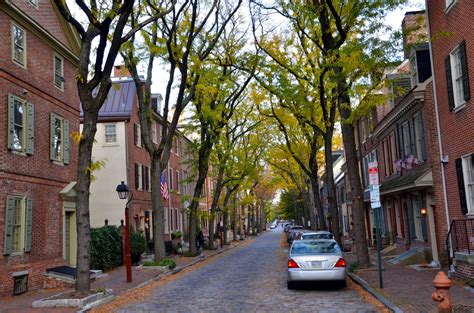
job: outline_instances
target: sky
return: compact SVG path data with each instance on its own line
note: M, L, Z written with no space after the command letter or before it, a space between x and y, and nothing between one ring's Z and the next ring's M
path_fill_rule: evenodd
M425 7L425 0L408 0L407 4L392 12L388 14L386 19L386 23L390 25L393 29L398 30L401 28L401 24L404 17L405 12L423 10ZM155 69L153 74L153 78L152 93L160 93L164 95L166 89L166 85L168 78L167 74L166 69L161 66L156 61L155 65Z

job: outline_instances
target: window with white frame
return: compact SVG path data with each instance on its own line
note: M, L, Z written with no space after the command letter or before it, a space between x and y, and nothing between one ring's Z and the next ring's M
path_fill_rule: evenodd
M4 255L15 253L27 252L31 250L32 218L32 202L30 198L19 196L8 196L7 199L5 222Z
M445 64L448 100L449 108L451 111L456 109L462 107L465 102L470 99L470 92L468 72L468 59L466 51L466 44L464 40L445 58Z
M27 101L12 94L9 94L8 99L8 148L12 151L29 154L33 154L34 142L33 143L34 135L34 109L32 104L25 102Z
M50 113L50 140L51 144L50 151L50 159L54 161L61 162L65 164L69 164L69 121L58 115L54 113Z
M176 176L175 189L179 194L180 190L180 171L178 170L176 170Z
M169 167L168 176L169 182L168 187L169 185L170 190L173 190L173 168Z
M465 187L465 191L467 206L468 214L474 214L474 154L470 155L462 158L463 162L463 174Z
M377 150L373 150L365 156L363 158L364 175L365 185L368 186L369 182L369 177L368 173L369 163L376 162L377 162L376 151Z
M114 123L110 124L105 124L105 143L116 143L117 139L116 128L116 124Z
M64 73L63 62L64 64L63 58L55 54L53 62L54 62L54 84L58 89L63 90L64 90Z
M446 10L447 10L458 0L445 0L446 6Z
M18 26L14 24L12 24L12 58L14 62L21 66L26 67L26 34L25 30Z
M461 60L461 52L458 46L451 54L451 62L452 78L454 98L455 108L463 103L464 103L463 77L463 74Z

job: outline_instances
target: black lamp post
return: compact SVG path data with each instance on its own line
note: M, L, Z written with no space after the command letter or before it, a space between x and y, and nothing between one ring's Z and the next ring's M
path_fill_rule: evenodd
M116 190L120 199L128 199L125 208L125 242L124 247L126 272L127 282L132 282L131 258L130 247L130 231L129 214L129 210L128 205L133 198L133 194L129 187L122 181L120 185L117 186Z

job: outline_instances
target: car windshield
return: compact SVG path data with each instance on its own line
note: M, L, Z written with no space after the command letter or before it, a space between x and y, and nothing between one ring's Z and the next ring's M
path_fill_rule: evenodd
M320 233L322 234L305 234L303 235L303 239L333 239L333 236L330 234Z
M306 242L300 241L302 242L295 242L291 249L291 254L298 254L302 255L307 254L340 254L341 250L335 241L316 241Z

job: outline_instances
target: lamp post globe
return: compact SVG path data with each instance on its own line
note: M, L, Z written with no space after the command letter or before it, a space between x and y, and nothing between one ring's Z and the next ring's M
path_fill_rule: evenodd
M125 229L124 233L125 237L124 250L124 261L126 268L126 272L127 282L132 282L131 256L130 249L130 231L129 214L129 210L128 205L133 198L133 194L128 186L123 181L117 186L116 190L120 199L125 200L123 199L128 199L125 208Z

